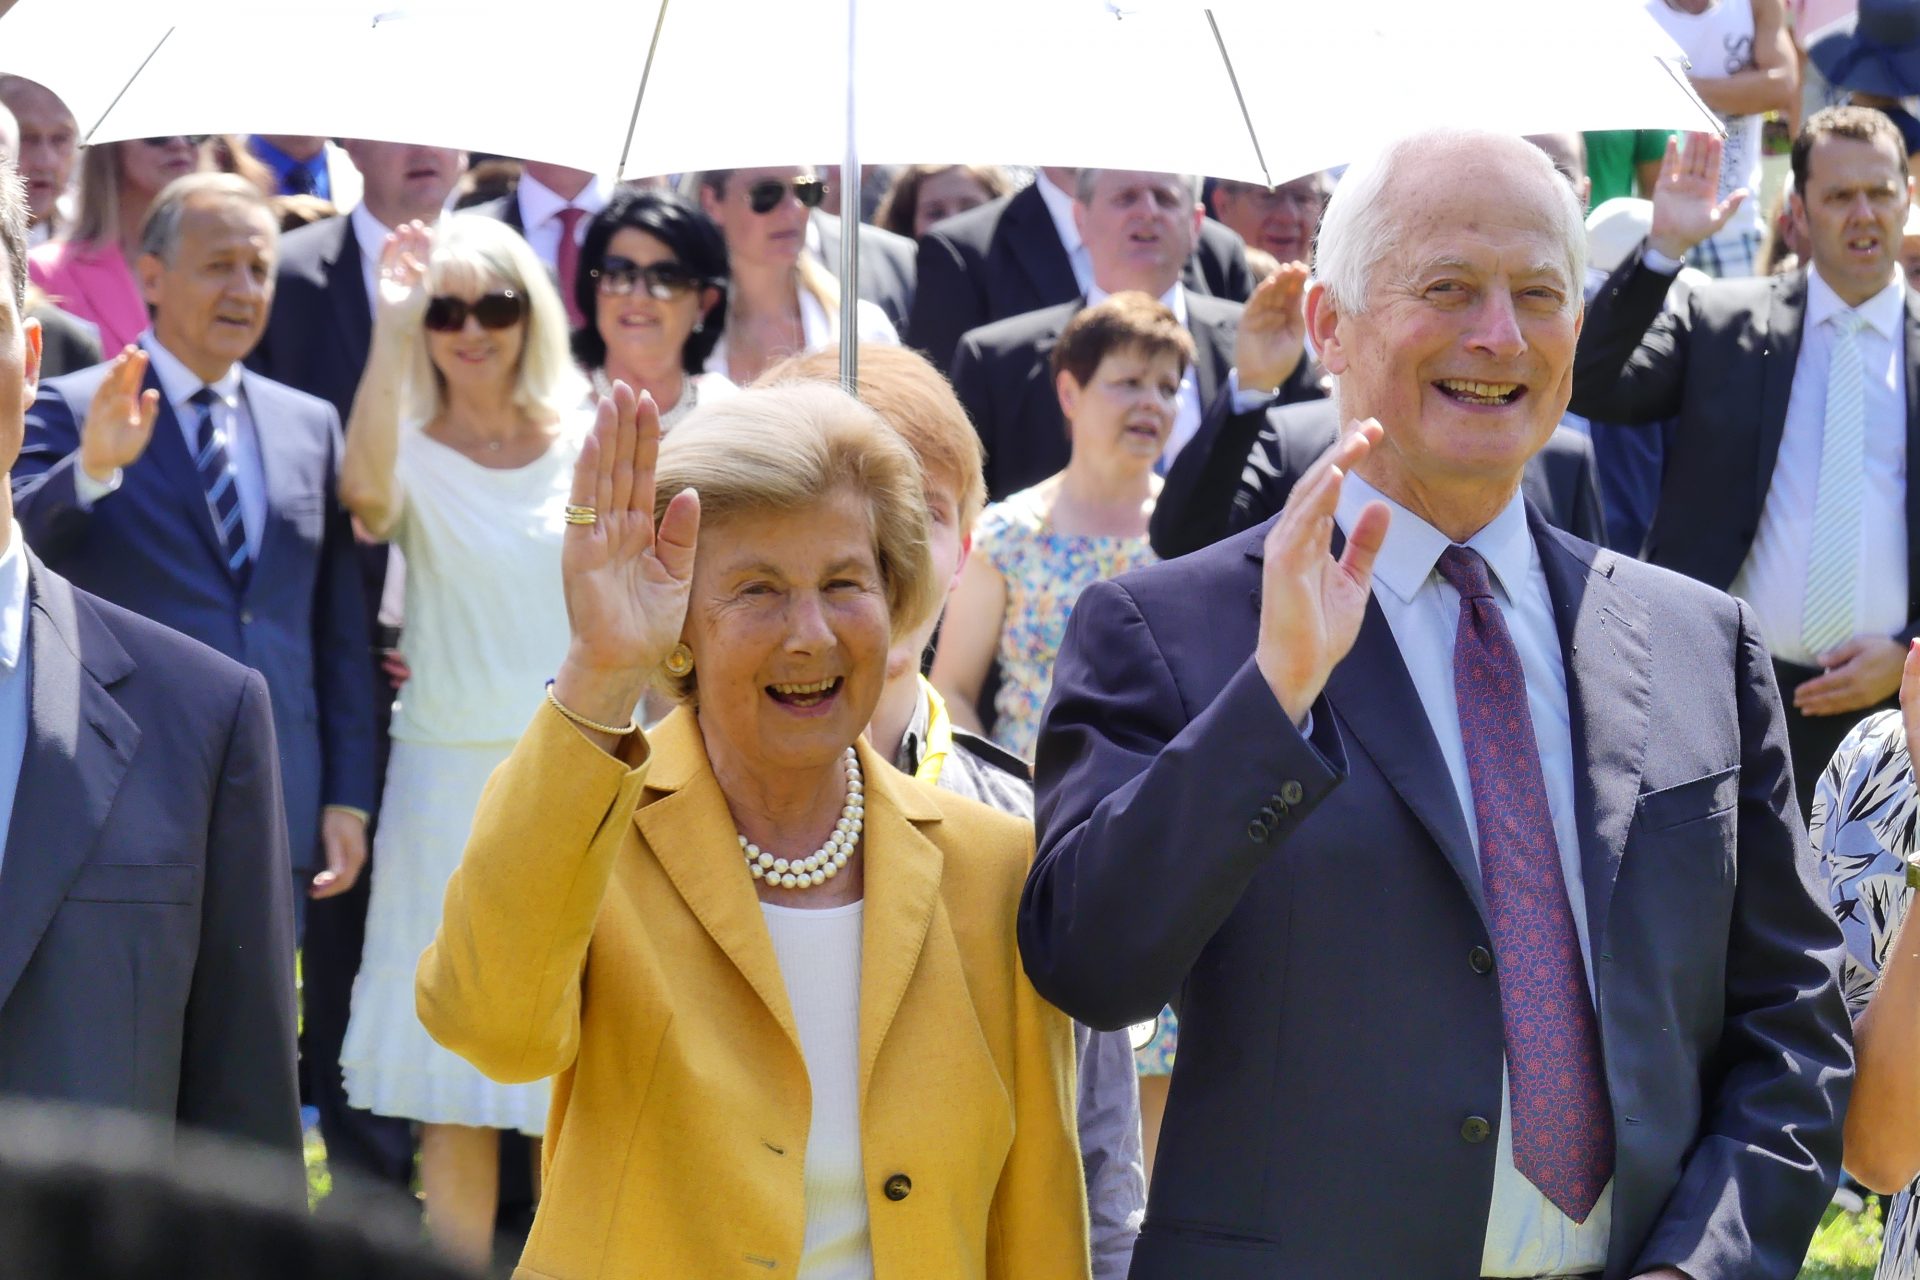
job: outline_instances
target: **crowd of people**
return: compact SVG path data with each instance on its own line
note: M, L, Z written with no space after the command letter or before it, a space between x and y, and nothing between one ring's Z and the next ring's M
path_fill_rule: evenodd
M0 1096L0 1179L47 1260L83 1256L60 1232L152 1233L93 1206L194 1201L267 1253L415 1274L794 1276L801 1280L1235 1280L1266 1275L1791 1280L1842 1176L1890 1198L1881 1277L1920 1280L1920 935L1907 910L1919 850L1920 450L1920 2L1871 0L1812 40L1786 0L1651 0L1724 134L1410 132L1342 169L1262 184L1118 169L923 164L856 175L794 163L632 180L425 144L276 135L182 136L90 144L48 86L0 74L0 533ZM102 1152L95 1112L120 1144L229 1142L245 1174L159 1194ZM306 1213L301 1151L318 1135L338 1206L364 1206L384 1235ZM862 182L857 278L842 283L838 183ZM412 1252L391 1215L418 1199L433 1256ZM1770 137L1787 150L1783 194L1762 201ZM107 1250L60 1273L118 1275ZM840 387L841 343L857 344L857 386Z

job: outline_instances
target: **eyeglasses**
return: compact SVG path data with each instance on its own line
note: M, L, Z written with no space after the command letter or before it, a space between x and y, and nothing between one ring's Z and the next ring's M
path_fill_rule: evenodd
M164 149L178 142L197 147L205 143L210 135L168 135L149 137L139 139L144 145L157 149Z
M527 315L528 305L526 298L512 289L488 293L473 301L450 295L435 295L428 303L423 323L428 330L447 333L458 332L464 328L469 314L486 330L503 330L518 324Z
M788 180L766 179L753 183L747 190L749 206L754 214L766 215L780 205L789 190L800 204L809 209L818 207L825 198L825 183L822 179L801 177Z
M1222 182L1215 189L1220 193L1245 198L1261 213L1277 212L1283 205L1302 210L1323 207L1327 197L1316 187L1283 187L1270 189L1252 185Z
M601 266L591 271L590 276L596 280L598 293L605 296L629 296L642 288L648 296L661 301L667 301L692 291L707 283L699 274L680 262L664 261L642 266L624 257L607 256Z

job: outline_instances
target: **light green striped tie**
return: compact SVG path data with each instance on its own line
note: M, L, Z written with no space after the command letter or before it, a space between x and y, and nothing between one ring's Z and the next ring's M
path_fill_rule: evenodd
M1855 636L1855 606L1864 483L1864 371L1858 336L1866 321L1849 310L1832 316L1834 334L1829 356L1824 428L1803 611L1803 642L1812 655L1821 655Z

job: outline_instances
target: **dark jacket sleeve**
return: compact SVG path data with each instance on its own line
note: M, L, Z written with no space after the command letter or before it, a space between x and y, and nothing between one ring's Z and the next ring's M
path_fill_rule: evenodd
M1217 542L1231 532L1234 497L1256 441L1268 419L1266 407L1235 414L1229 387L1223 385L1208 407L1196 435L1183 447L1168 474L1149 523L1151 547L1163 559L1172 559Z
M269 699L262 676L247 672L230 728L208 833L200 945L185 1013L178 1118L182 1123L262 1145L288 1155L290 1176L304 1184L296 1066L293 904L286 827Z
M1598 484L1594 454L1590 444L1580 452L1571 494L1569 531L1577 537L1601 546L1609 545Z
M43 383L26 415L22 449L10 475L14 513L28 544L41 556L58 564L85 530L91 517L78 503L73 481L78 464L79 422L61 387Z
M991 370L977 342L970 337L962 337L952 352L951 380L956 394L981 440L984 452L984 476L988 494L992 497L1001 495L993 429L995 419Z
M908 341L943 372L951 372L956 359L956 349L963 334L990 321L977 273L981 264L970 261L962 248L936 229L920 239L917 255L915 288L907 327Z
M377 805L375 682L368 651L370 633L360 563L350 518L335 496L343 442L337 420L329 407L327 414L333 462L329 473L327 516L313 611L315 672L323 755L322 804L343 805L371 812Z
M1250 655L1210 703L1189 718L1171 670L1133 597L1122 584L1108 580L1088 588L1073 609L1058 660L1037 756L1039 848L1021 902L1018 936L1025 969L1042 996L1098 1030L1112 1030L1153 1017L1168 1002L1255 875L1346 774L1345 756L1330 708L1323 700L1312 710L1314 740L1304 739L1271 693ZM1248 826L1282 780L1298 780L1304 793L1260 840Z
M1589 305L1576 351L1571 409L1580 416L1612 424L1635 425L1659 422L1679 414L1686 384L1691 308L1663 309L1673 277L1652 271L1643 264L1644 245L1612 273Z
M1851 1026L1837 979L1844 941L1829 911L1795 798L1785 723L1769 657L1746 604L1738 604L1737 697L1741 741L1734 909L1726 952L1724 1032L1705 1089L1699 1137L1633 1271L1676 1265L1696 1280L1792 1279L1840 1174L1842 1120L1853 1077Z

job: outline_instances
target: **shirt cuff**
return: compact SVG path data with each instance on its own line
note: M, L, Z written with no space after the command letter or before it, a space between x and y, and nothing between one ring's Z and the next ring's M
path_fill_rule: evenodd
M370 815L369 811L353 806L341 804L328 804L323 807L323 813L331 813L335 812L347 814L358 818L364 823L370 822Z
M1677 274L1683 266L1685 262L1668 257L1648 243L1643 250L1641 261L1648 270L1657 274L1672 276Z
M81 510L88 510L101 498L118 490L123 482L123 470L117 467L106 481L100 481L91 476L75 459L73 483L76 503Z
M1271 391L1254 391L1242 389L1239 384L1237 368L1229 370L1227 387L1232 399L1232 412L1237 415L1265 408L1275 400L1278 394L1278 388Z

